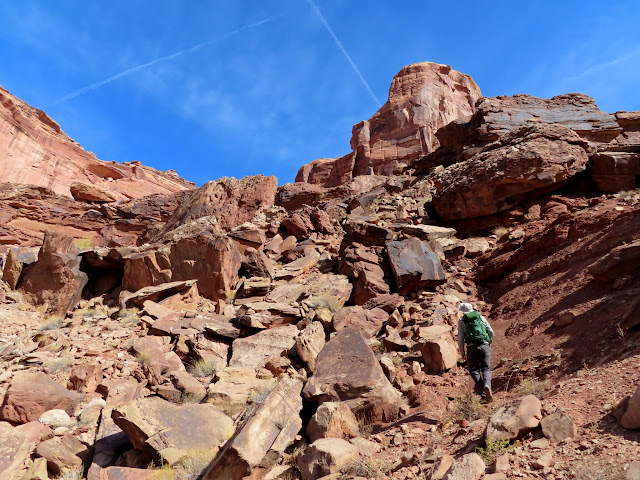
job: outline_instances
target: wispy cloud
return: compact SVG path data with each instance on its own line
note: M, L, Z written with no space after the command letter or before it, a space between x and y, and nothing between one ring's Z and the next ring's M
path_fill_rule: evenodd
M180 51L130 68L109 77L105 79L91 84L74 91L56 100L46 107L51 107L60 104L111 83L119 79L130 75L150 67L159 63L168 61L181 56L189 54L208 46L216 44L232 37L248 29L254 28L276 20L279 16L273 16L257 22L242 26L216 39L206 41Z
M579 74L569 78L570 80L581 79L589 76L595 73L626 62L632 59L640 54L640 47L638 47L614 58L591 66Z
M368 92L379 108L381 107L381 103L376 96L366 80L357 66L350 56L341 42L338 38L318 7L314 1L315 0L307 0L312 9L321 21L335 42L350 64L358 76Z

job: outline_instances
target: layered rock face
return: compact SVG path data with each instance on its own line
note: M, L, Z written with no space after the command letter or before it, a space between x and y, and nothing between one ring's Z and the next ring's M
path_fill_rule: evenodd
M195 187L192 183L181 178L173 171L161 172L136 162L121 164L99 160L91 153L86 151L62 131L59 125L44 112L28 105L0 87L0 176L5 182L34 185L49 188L58 195L71 196L71 185L76 182L96 187L109 193L118 200L126 200L161 193L166 194Z
M358 175L388 175L397 173L420 158L436 149L439 144L435 134L438 129L456 119L471 116L475 111L475 103L481 96L480 90L471 77L447 66L429 62L423 62L404 67L393 80L389 92L389 99L373 117L354 126L351 142L352 153L337 159L320 159L302 167L296 177L296 182L316 183L329 187L340 185Z
M637 139L638 123L634 112L612 115L600 110L592 98L582 94L573 93L545 99L525 95L503 96L481 99L477 104L477 112L468 120L455 120L435 133L440 142L438 149L420 161L417 167L418 173L432 173L435 186L433 205L440 218L450 221L473 218L499 213L527 200L561 187L585 170L592 160L591 177L598 191L611 192L635 188L640 171L638 157L640 150Z
M239 179L231 178L224 178L209 182L197 190L189 200L181 205L159 234L161 236L172 230L191 221L208 216L215 216L218 224L223 230L229 230L251 219L256 212L264 205L273 205L277 188L277 179L273 176L267 177L259 175Z
M192 190L182 190L169 195L157 194L128 201L103 204L84 201L76 201L66 196L56 194L49 188L7 183L0 183L0 245L17 245L29 247L42 245L45 230L51 230L82 240L87 246L119 246L140 244L156 234L172 215L179 205L192 194Z

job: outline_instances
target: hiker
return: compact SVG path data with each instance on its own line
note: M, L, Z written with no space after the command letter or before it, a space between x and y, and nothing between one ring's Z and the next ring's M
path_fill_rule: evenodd
M463 361L467 360L467 368L475 383L475 393L479 395L485 400L489 402L493 400L491 385L491 345L494 333L486 318L473 309L472 305L468 303L461 303L458 310L463 314L458 323L458 343Z

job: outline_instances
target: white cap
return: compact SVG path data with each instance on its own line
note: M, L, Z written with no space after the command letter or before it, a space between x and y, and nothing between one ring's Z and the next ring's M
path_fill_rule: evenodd
M471 304L469 303L463 303L459 305L459 311L463 313L468 313L474 310Z

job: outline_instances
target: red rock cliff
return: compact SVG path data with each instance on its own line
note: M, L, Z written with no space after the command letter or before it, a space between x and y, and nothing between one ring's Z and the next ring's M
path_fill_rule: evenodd
M58 124L44 112L28 105L0 87L0 177L3 181L18 184L29 184L48 188L61 195L71 196L70 187L72 183L77 182L95 186L110 193L118 200L137 198L152 194L165 194L195 187L192 183L180 178L173 170L161 172L136 162L121 164L99 160L90 152L85 151L82 147L63 132Z
M476 101L482 96L479 88L470 76L454 70L449 66L428 62L405 66L395 77L391 84L388 101L368 120L359 123L354 126L351 142L352 152L338 159L319 159L304 166L297 172L296 181L319 184L329 187L340 185L356 176L371 174L389 175L397 173L423 156L435 150L439 144L435 134L438 129L454 120L472 115L475 111Z

